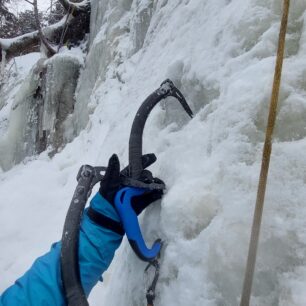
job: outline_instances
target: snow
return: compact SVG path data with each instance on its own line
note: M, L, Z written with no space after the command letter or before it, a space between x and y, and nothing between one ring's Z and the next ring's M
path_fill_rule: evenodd
M172 97L161 106L154 109L146 125L144 136L144 152L155 152L159 159L150 169L167 183L167 192L161 202L151 207L140 217L146 242L151 243L160 236L165 242L161 263L161 273L157 288L156 305L237 305L240 298L259 174L266 121L273 76L281 11L281 1L243 0L191 0L155 1L151 7L150 1L106 1L92 0L91 47L76 92L77 104L69 128L79 135L51 160L45 152L37 157L26 160L9 171L0 173L0 225L0 253L1 291L8 286L29 267L35 258L48 250L52 242L60 238L65 215L76 185L75 177L81 164L105 165L113 152L117 152L123 168L128 162L128 138L133 118L140 103L168 77L173 80L185 97L195 114L192 121ZM306 304L306 225L305 190L306 110L306 1L296 0L291 5L279 108L266 195L266 199L251 305L280 305L301 306ZM145 290L143 282L144 263L138 260L125 239L109 269L104 275L104 282L98 285L90 297L90 305L145 305ZM136 33L142 33L144 39L136 42Z
M18 74L22 77L24 77L28 74L30 70L38 60L40 57L40 53L32 53L24 55L17 57L15 57L15 60L17 67Z
M24 39L25 38L30 38L35 37L35 36L37 33L37 31L33 31L35 32L27 33L26 34L13 38L4 38L0 39L0 43L2 48L6 50L13 44L19 41Z

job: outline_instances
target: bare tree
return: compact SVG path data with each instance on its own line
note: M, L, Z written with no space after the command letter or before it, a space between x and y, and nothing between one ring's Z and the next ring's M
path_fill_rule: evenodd
M46 47L48 56L53 56L56 52L49 41L55 40L55 44L59 44L64 30L66 34L65 40L73 38L82 39L82 37L89 29L90 0L84 0L80 2L72 2L68 0L58 0L65 10L66 14L61 20L54 24L41 29L40 22L38 16L37 0L25 0L34 6L34 13L36 21L37 30L14 38L0 38L0 61L2 61L2 54L6 54L7 59L32 51L35 46L39 47L40 41ZM73 31L66 30L71 26L74 27Z
M41 42L45 47L47 49L47 53L48 57L51 56L53 56L56 52L50 44L44 35L42 31L41 25L40 23L38 9L37 0L33 0L34 13L36 24L37 29L39 37Z
M35 18L36 28L38 32L38 36L42 45L46 48L46 53L48 57L53 56L56 52L47 39L43 33L39 17L38 7L37 0L33 0L33 2L29 1L30 0L25 0L25 1L33 6L34 16Z

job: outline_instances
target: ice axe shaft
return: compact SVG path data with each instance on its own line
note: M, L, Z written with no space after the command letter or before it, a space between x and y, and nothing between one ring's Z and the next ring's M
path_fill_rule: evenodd
M66 300L68 306L89 306L83 289L81 284L79 266L78 247L80 224L83 210L94 185L102 179L101 171L105 171L106 167L94 167L87 165L85 165L80 168L77 177L78 184L76 188L67 213L62 236L61 259L61 274Z

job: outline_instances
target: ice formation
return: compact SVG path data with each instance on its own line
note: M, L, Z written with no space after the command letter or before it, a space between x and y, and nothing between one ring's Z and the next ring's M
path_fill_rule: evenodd
M74 95L81 65L79 56L65 55L57 55L48 60L41 58L33 67L21 86L14 96L10 111L7 128L0 138L0 164L2 168L6 170L25 159L46 150L49 146L52 154L56 152L62 147L65 142L64 131L64 123L67 118L74 110L75 99ZM8 92L3 100L11 96Z
M92 0L90 47L77 87L74 113L66 120L67 139L76 138L51 159L45 152L34 159L0 174L0 225L0 265L1 277L0 288L4 289L29 267L33 260L48 249L52 241L59 239L65 214L75 185L75 177L80 164L105 165L113 152L117 152L123 167L127 162L129 132L135 112L143 99L168 76L183 93L197 116L191 120L170 101L153 112L146 126L144 138L144 152L156 152L158 160L150 169L167 183L167 192L162 201L151 207L141 217L146 242L161 237L165 242L161 263L161 274L157 289L156 305L237 305L240 297L261 159L261 155L275 60L282 1L242 0L162 0L154 1L126 0L110 1ZM294 0L291 5L279 108L271 161L262 229L251 305L301 306L306 304L306 225L305 190L306 110L306 0ZM144 263L137 259L125 240L101 283L97 286L90 297L90 305L145 305L143 277Z

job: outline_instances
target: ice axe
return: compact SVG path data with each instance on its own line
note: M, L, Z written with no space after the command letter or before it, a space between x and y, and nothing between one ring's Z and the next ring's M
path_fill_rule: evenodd
M171 80L168 79L163 82L159 88L146 98L138 110L133 122L129 140L129 167L127 175L123 180L124 185L133 187L134 188L127 187L120 190L115 197L115 205L122 221L127 237L132 248L139 258L145 261L150 261L155 259L159 253L161 248L161 240L157 239L154 243L151 249L147 248L143 238L141 232L137 216L131 205L131 201L134 196L140 195L145 192L145 189L164 189L166 185L154 182L153 178L150 178L143 176L142 154L142 140L144 127L147 119L154 106L158 104L162 100L169 96L177 98L189 116L192 118L193 114L182 93L176 88Z
M169 96L176 97L190 117L194 116L192 112L181 92L174 86L173 82L168 79L166 79L157 90L147 97L138 110L133 122L129 142L129 168L122 173L122 185L126 186L118 192L115 198L115 206L121 218L124 229L131 246L140 259L147 261L153 261L158 255L161 248L161 243L160 239L156 240L151 249L147 248L141 233L137 216L131 206L131 200L133 196L139 195L147 189L153 190L156 189L160 190L165 188L164 184L155 181L147 176L143 176L142 155L142 139L144 126L148 116L154 107L162 100ZM106 167L93 167L88 165L84 165L80 168L77 178L78 183L66 216L62 237L61 260L61 271L64 290L68 306L82 306L89 305L82 287L80 279L78 252L78 248L79 234L81 219L87 200L91 193L93 186L103 178L102 171L106 171Z

